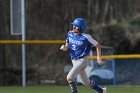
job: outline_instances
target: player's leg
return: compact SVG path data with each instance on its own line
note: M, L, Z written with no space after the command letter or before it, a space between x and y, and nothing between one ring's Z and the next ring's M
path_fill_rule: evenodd
M100 93L105 93L103 92L104 90L102 88L97 85L94 81L90 81L89 78L88 78L86 73L85 70L83 70L79 73L79 77L80 77L82 81L85 86L88 86L93 89L99 92Z
M84 86L89 86L90 84L90 80L89 80L85 71L85 69L83 70L79 73L79 79L80 77Z
M79 74L82 69L86 67L86 65L84 61L84 59L80 60L76 60L78 61L73 60L73 67L70 71L67 76L67 80L69 84L70 88L71 86L72 93L77 93L77 87L75 81L75 77Z

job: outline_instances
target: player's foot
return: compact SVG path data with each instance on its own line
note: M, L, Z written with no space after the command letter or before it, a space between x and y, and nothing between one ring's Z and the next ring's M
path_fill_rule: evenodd
M103 89L103 93L107 93L107 88L105 87L103 88L101 89Z

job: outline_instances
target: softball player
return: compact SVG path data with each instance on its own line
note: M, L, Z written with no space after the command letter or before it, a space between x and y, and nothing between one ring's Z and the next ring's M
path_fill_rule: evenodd
M81 18L77 18L71 23L73 26L73 30L68 32L68 35L66 40L66 44L61 46L60 50L67 51L68 49L70 50L70 54L73 66L71 70L70 71L67 76L67 80L69 84L70 88L71 86L72 93L78 93L76 84L75 79L78 74L81 78L83 83L83 85L88 86L91 88L96 90L97 92L102 93L106 93L106 88L102 88L97 85L94 81L90 81L86 74L85 69L87 65L87 57L90 51L92 46L94 46L96 47L97 57L97 63L99 64L103 64L103 62L101 58L101 47L99 43L94 39L93 39L91 35L83 33L86 29L87 27L87 23L85 19Z

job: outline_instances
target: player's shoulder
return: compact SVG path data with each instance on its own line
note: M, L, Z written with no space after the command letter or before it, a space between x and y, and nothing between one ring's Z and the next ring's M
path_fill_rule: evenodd
M86 38L91 38L93 37L89 34L83 33L81 34Z
M88 34L83 34L83 36L85 36L88 41L95 46L99 43L90 35Z

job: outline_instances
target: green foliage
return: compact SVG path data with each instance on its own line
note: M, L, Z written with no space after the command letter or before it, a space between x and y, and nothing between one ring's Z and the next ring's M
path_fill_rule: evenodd
M103 25L102 27L102 25L91 27L90 28L87 32L88 33L92 34L92 36L96 39L103 45L115 47L113 48L115 49L117 54L124 53L122 54L133 53L140 53L140 51L134 51L134 49L136 50L140 50L135 47L138 46L140 41L140 16L136 16L138 17L133 18L129 21L130 20L122 22L120 22L115 24L107 25Z
M140 27L140 16L136 16L138 17L133 18L129 23L134 26L137 25L139 25Z

